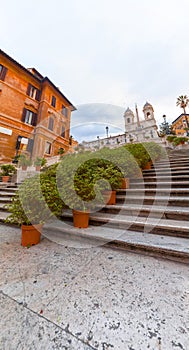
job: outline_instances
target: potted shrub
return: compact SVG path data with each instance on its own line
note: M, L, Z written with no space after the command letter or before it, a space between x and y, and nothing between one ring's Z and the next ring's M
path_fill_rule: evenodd
M40 182L40 178L37 174L36 176L25 180L19 187L19 189L16 193L12 200L11 204L7 205L7 208L11 214L10 214L6 220L6 223L12 223L21 226L22 233L21 240L21 244L24 246L30 246L39 243L40 239L41 231L43 223L49 218L52 214L44 198L41 189Z
M109 156L108 155L112 154L112 150L106 150L106 149L95 153L94 159L89 160L89 166L92 176L91 174L92 179L92 183L96 183L99 182L99 188L103 194L106 204L115 204L116 202L116 190L121 187L121 184L123 175L121 171L117 166L117 164L112 161L108 160ZM106 153L106 158L105 156Z
M46 158L43 158L37 157L34 162L35 168L36 166L36 171L40 171L41 167L45 166L47 162Z
M168 135L166 138L167 141L171 143L174 141L175 138L176 140L177 136L173 135Z
M95 186L95 178L92 167L90 163L90 153L83 153L68 155L66 155L58 167L57 174L57 186L61 197L65 204L68 208L72 209L73 217L73 222L75 227L84 228L88 228L90 210L91 210L98 204L100 199L102 200L102 195L99 186Z
M32 163L31 159L24 154L21 154L19 157L19 164L22 168L22 170L27 170L27 167L31 165Z
M173 142L174 147L175 146L179 146L177 145L184 144L187 140L188 142L188 138L186 137L176 137Z
M62 148L59 148L58 152L58 156L59 154L61 159L62 157L65 152L64 148L60 147Z
M11 176L16 173L16 168L11 164L5 164L1 165L1 173L2 181L4 182L8 182Z

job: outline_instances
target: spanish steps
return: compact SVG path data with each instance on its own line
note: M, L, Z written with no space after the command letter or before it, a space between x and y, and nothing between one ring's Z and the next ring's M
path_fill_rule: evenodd
M72 214L70 210L63 211L62 221L58 220L50 222L44 226L43 233L47 238L54 238L57 242L61 239L62 244L69 245L70 242L78 242L84 246L89 245L105 245L134 252L171 259L188 263L189 261L189 157L187 152L176 152L172 151L169 156L169 159L156 162L150 170L143 170L143 178L130 179L130 188L125 190L121 189L117 191L117 200L116 205L106 205L98 211L90 214L90 226L86 229L77 229L73 227L72 220ZM10 202L12 197L17 189L16 185L11 183L6 185L1 184L0 193L0 220L3 221L7 217L8 213L4 207L5 204Z

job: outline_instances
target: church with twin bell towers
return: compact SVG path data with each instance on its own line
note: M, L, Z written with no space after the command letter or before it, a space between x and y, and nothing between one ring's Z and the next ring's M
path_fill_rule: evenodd
M146 102L143 108L144 119L140 119L139 116L137 105L135 105L135 113L129 108L128 107L124 114L125 125L125 129L126 137L128 141L142 142L154 139L158 139L159 137L157 131L158 127L157 129L156 121L154 115L154 111L153 107L150 103Z

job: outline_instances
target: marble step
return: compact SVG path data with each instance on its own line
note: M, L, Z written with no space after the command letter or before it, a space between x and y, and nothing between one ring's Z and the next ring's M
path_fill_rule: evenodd
M18 188L16 187L6 187L4 188L0 188L0 193L5 192L10 193L14 193L14 195L17 190L18 192Z
M178 170L174 171L171 169L167 169L164 171L160 170L162 171L154 170L143 170L143 177L152 177L167 176L172 177L170 176L174 177L172 176L178 176L189 175L189 167L188 169L182 170Z
M140 188L175 188L189 188L189 181L177 181L173 182L169 181L160 182L150 181L152 182L139 181L141 182L136 182L134 183L130 182L130 186L131 190L133 188L139 189Z
M184 238L159 235L156 235L142 232L111 228L110 227L94 226L90 225L87 229L80 229L73 227L73 223L71 221L68 226L67 223L59 221L58 223L52 222L44 225L43 230L43 235L48 238L67 246L83 248L89 248L102 245L127 251L131 251L137 253L145 254L165 259L169 259L182 262L189 263L189 250L188 239Z
M10 192L6 190L5 191L1 190L0 191L0 197L10 197L15 196L15 192L10 191L12 192Z
M165 206L135 205L121 205L118 204L114 205L105 205L99 212L103 212L116 215L120 213L120 214L129 216L138 217L136 216L143 217L148 217L150 214L150 217L176 220L180 220L189 221L189 206L188 208L182 207L169 207Z
M176 182L181 181L179 182L185 181L189 181L189 175L176 175L172 174L162 175L156 174L149 176L145 176L145 174L143 174L143 177L139 178L131 178L129 182L135 184L133 183L150 182L166 182L164 181L172 182Z
M156 163L152 164L151 169L160 169L173 168L173 169L182 167L184 168L188 168L189 166L189 162L173 163L175 164L171 163L167 162L169 163L163 164L165 165L161 164L161 165Z
M189 167L185 167L181 166L183 167L177 167L173 168L169 167L161 168L155 168L143 170L143 174L148 175L148 174L157 173L165 173L165 175L170 172L174 174L178 174L187 173L189 174Z
M156 195L155 197L151 196L147 196L145 195L143 199L143 197L139 195L132 196L126 195L128 196L122 195L117 195L117 200L116 198L117 203L124 203L128 205L132 204L136 204L140 205L142 204L147 205L151 205L153 204L158 206L165 205L170 206L174 206L189 207L189 197L179 196L171 196L173 197L165 196L158 196Z
M163 160L157 161L156 160L155 164L159 165L174 164L172 165L176 164L189 163L189 157L186 157L182 158L168 158Z
M96 226L104 225L108 225L108 227L112 227L134 231L146 232L156 234L166 235L180 237L185 238L189 238L189 226L188 221L184 221L165 219L155 218L147 217L149 218L141 217L136 217L124 215L115 215L107 213L96 212L90 214L90 224ZM62 218L64 220L68 220L68 221L72 220L72 211L67 210L63 213Z
M0 203L10 203L12 199L12 196L1 196L0 199Z
M162 188L159 187L155 188L137 188L123 189L119 189L115 192L117 192L117 197L120 195L125 195L127 199L127 195L131 196L132 195L140 195L144 197L145 196L154 196L152 197L159 196L166 196L164 195L171 196L182 196L187 197L187 195L189 200L189 188Z

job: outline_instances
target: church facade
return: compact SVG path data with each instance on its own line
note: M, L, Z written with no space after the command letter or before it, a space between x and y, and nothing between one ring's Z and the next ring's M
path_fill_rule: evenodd
M127 143L136 142L134 143L141 142L145 142L149 141L160 142L160 139L157 130L158 129L154 115L154 111L153 106L149 103L147 101L143 108L144 119L140 119L137 106L135 106L135 115L133 111L128 107L124 114L125 129L125 133L104 138L100 138L97 135L97 140L89 141L83 141L81 146L86 149L94 150L99 149L106 146L112 148L118 147Z
M157 130L158 129L154 115L154 111L153 107L150 103L146 102L143 108L144 119L140 119L137 106L135 106L135 113L134 115L133 111L129 108L128 107L124 114L125 126L125 130L127 142L142 142L155 139L159 139L158 133Z

